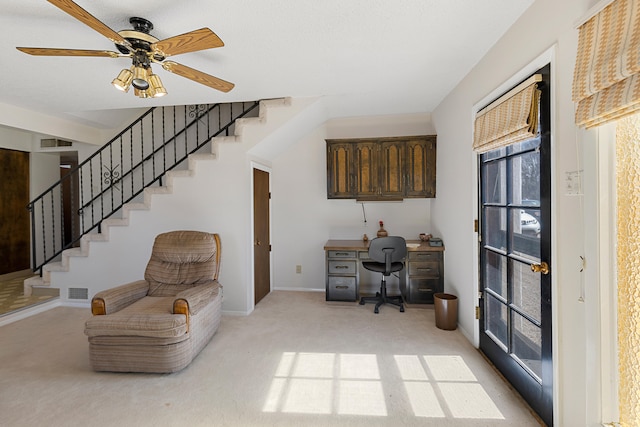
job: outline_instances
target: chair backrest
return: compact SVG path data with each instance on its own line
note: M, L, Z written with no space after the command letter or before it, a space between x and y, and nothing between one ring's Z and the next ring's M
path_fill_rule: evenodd
M389 275L391 271L391 264L395 262L400 262L405 258L407 253L406 242L404 238L399 236L389 236L372 239L369 244L368 254L371 259L376 262L385 264L385 275Z
M193 286L209 282L217 278L219 270L220 248L219 235L197 231L187 231L182 230L163 233L156 237L153 246L151 256L146 268L144 278L150 285L148 296L174 296L179 292Z

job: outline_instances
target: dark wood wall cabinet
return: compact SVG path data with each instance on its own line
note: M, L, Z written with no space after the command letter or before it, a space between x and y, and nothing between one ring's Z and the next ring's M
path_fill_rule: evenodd
M327 198L332 199L350 199L382 201L387 200L401 200L405 198L433 198L436 194L436 135L417 136L352 139L327 139Z

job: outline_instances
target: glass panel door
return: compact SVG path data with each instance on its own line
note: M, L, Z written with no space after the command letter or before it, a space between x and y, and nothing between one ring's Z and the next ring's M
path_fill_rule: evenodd
M550 221L550 189L549 66L542 70L543 80L539 87L542 91L540 110L540 131L536 138L491 151L480 156L481 244L480 254L481 276L481 325L480 348L521 394L549 426L552 422L552 391L551 322L551 276L547 268L550 257L551 226Z

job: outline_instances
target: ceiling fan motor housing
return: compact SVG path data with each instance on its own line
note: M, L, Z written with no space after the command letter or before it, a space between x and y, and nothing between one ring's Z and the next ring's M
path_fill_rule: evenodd
M151 44L158 42L158 39L148 33L154 28L152 23L144 18L136 17L130 17L129 22L133 25L133 30L124 30L117 32L129 42L135 51L141 50L148 53L152 51ZM115 45L119 52L126 55L130 53L130 49L125 46L116 44ZM165 58L154 58L160 61Z

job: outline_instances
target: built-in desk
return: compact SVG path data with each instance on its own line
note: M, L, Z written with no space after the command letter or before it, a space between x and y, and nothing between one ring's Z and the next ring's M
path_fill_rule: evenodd
M444 292L443 261L444 246L438 247L431 247L428 243L417 240L407 240L407 257L405 261L405 268L399 272L400 290L404 299L408 303L433 303L433 293ZM359 300L360 278L360 268L362 261L368 259L368 251L369 241L355 240L328 240L324 246L326 261L326 301L355 301Z

